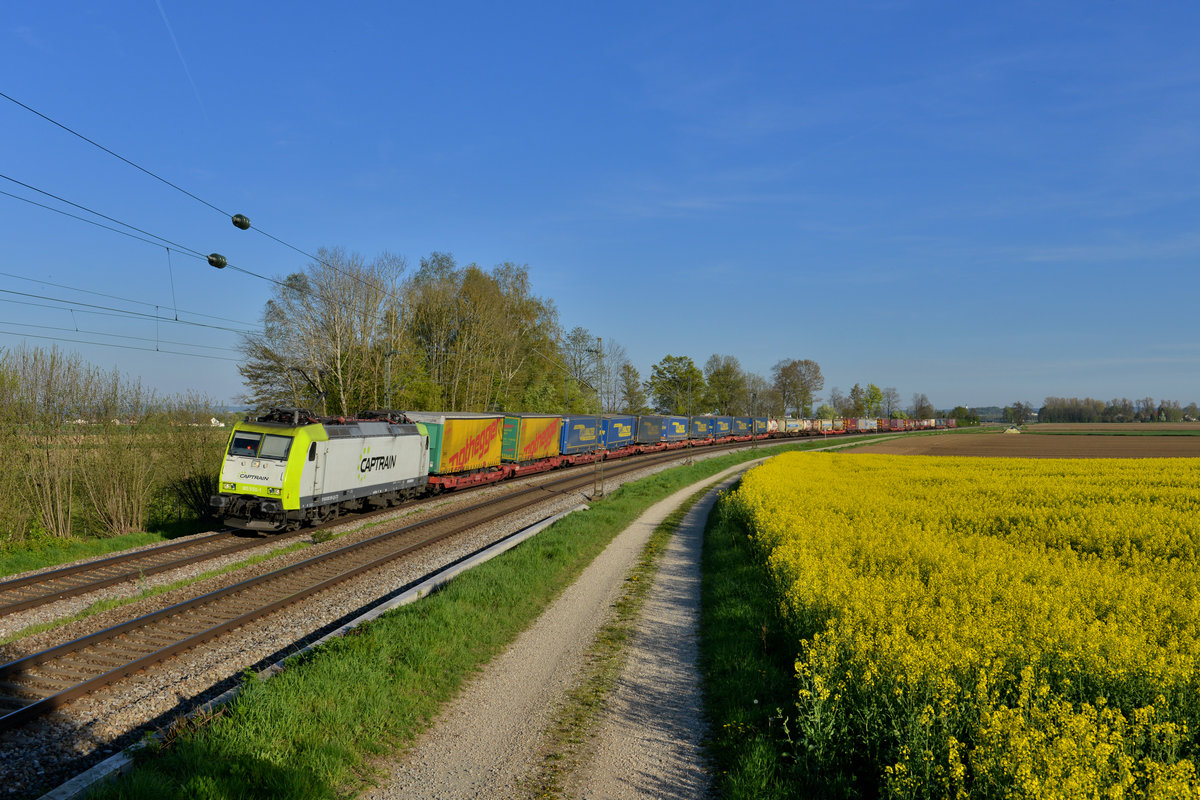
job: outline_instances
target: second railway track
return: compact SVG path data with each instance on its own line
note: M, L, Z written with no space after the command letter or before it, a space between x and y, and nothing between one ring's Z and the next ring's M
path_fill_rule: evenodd
M203 561L224 557L246 550L285 540L285 537L269 537L238 532L222 531L180 540L153 547L59 568L0 582L0 618L5 616L53 602L97 591L123 582L136 580Z

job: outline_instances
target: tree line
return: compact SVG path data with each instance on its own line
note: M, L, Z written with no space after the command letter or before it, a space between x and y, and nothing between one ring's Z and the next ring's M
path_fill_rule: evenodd
M826 384L819 365L810 358L782 358L766 376L746 370L733 354L712 354L701 366L688 355L667 354L643 377L619 344L581 327L564 328L552 300L534 294L527 266L506 262L489 269L475 264L459 265L450 253L433 252L411 269L405 258L386 253L370 261L338 249L321 249L316 260L280 282L264 309L262 333L243 339L240 369L247 390L241 399L252 407L297 406L336 416L386 407L456 411L703 414L848 417L941 416L921 393L905 409L896 388L857 383L845 394L835 387L822 405L818 396Z
M1047 397L1037 415L1038 422L1095 423L1154 422L1179 422L1200 420L1200 409L1194 401L1183 407L1178 401L1156 400L1151 396L1132 400L1125 398L1104 401L1091 398L1082 398ZM1031 410L1026 403L1025 411L1028 418Z

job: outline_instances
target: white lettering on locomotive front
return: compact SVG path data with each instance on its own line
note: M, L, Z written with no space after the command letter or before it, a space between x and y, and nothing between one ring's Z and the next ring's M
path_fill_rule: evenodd
M396 455L380 456L363 458L360 463L360 473L370 472L379 469L390 469L395 466L397 459Z

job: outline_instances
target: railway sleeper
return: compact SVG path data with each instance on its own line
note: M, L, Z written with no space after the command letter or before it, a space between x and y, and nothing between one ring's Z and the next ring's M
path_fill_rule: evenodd
M53 666L53 673L58 676L64 676L76 680L77 683L92 678L109 670L94 669L88 670L73 669L62 663L55 663Z
M31 695L35 700L43 698L54 693L49 691L41 691L25 684L18 684L7 681L0 681L0 691L8 696L12 696L19 699L21 695Z
M72 680L63 680L50 675L42 674L26 673L24 678L36 686L48 686L52 691L47 692L47 696L77 685L80 681Z

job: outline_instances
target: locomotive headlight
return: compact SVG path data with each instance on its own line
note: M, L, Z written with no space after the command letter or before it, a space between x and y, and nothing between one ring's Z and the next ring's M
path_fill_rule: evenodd
M281 494L281 489L279 488L271 487L267 490L269 495L273 495L277 496Z
M221 485L222 490L231 491L236 491L236 482L222 482Z

